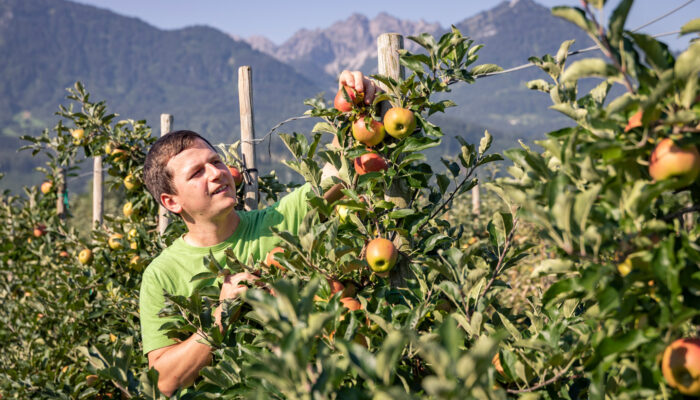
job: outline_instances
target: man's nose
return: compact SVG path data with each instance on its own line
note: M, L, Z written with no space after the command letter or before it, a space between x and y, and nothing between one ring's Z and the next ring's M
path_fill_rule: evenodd
M214 165L210 163L207 163L206 166L208 174L211 178L215 179L219 177L223 172L218 168Z

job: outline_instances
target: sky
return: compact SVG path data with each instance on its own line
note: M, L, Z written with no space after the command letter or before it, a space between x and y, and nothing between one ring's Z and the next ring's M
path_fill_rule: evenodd
M498 5L503 0L437 0L432 2L408 0L355 0L347 2L328 0L293 1L285 0L268 0L246 1L222 0L73 0L78 2L108 9L125 16L137 17L154 26L163 29L175 29L195 25L206 25L230 34L246 37L257 35L265 36L277 44L282 43L300 29L324 28L355 13L360 13L372 18L382 11L402 19L417 20L423 19L428 22L438 22L445 27ZM700 0L637 0L628 19L627 28L635 28L690 1L690 4L670 16L643 29L644 33L655 34L676 31L689 20L700 17ZM660 39L675 49L686 48L690 37L678 38L678 34ZM580 6L580 0L534 0L545 6L567 5ZM619 0L608 0L603 15L609 16Z

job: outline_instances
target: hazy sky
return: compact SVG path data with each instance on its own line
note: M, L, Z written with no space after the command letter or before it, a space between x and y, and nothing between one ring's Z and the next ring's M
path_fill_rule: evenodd
M192 25L207 25L228 33L241 36L264 35L279 45L300 29L324 28L355 13L361 13L371 18L383 11L400 18L414 20L424 19L429 22L438 22L445 27L498 5L502 0L438 0L434 1L392 0L355 0L344 2L333 0L315 0L305 1L271 0L243 1L225 0L77 0L79 2L109 9L123 15L137 17L157 27L164 29L174 29ZM635 28L691 0L636 0L626 27ZM700 17L700 0L694 0L680 11L644 29L646 33L656 34L678 30L686 21ZM534 0L548 7L559 5L580 5L580 0ZM660 39L677 49L687 45L688 39L679 39L674 35ZM619 0L609 0L604 14L609 15Z

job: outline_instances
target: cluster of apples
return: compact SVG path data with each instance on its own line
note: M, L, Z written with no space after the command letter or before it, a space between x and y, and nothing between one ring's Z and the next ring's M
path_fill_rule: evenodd
M413 133L416 127L416 120L412 110L400 107L393 107L386 112L382 122L375 120L368 115L361 113L352 125L352 132L354 139L368 147L375 146L382 142L387 134L397 139L402 139ZM340 112L350 112L364 100L364 95L347 86L343 86L339 90L334 100L334 107ZM386 170L388 166L386 162L379 154L371 152L354 159L354 167L357 174L361 175L371 172L377 172Z
M380 144L384 139L386 134L400 140L410 135L415 131L417 123L414 113L408 109L400 107L393 107L386 112L382 121L378 121L372 118L367 114L360 113L352 125L352 134L355 139L369 148ZM379 237L370 241L366 246L365 258L371 269L380 276L386 276L396 263L398 256L398 251L392 241ZM358 157L353 161L354 169L359 176L367 173L385 171L388 167L386 160L380 155L374 152L369 152ZM364 101L364 95L347 86L341 86L334 100L334 107L340 112L350 112ZM347 219L347 208L339 211L341 219Z

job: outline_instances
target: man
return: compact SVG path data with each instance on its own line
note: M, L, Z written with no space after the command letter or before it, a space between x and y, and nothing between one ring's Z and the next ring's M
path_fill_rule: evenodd
M170 396L179 388L192 384L202 368L211 362L211 347L201 342L202 336L197 333L180 342L170 339L159 328L167 320L157 317L164 304L163 290L172 295L189 296L205 282L191 282L192 277L207 270L203 262L204 257L212 253L219 263L224 261L224 249L231 249L240 260L262 260L268 252L276 246L278 241L271 233L270 226L295 234L309 208L305 200L311 185L304 185L267 209L248 212L237 212L234 208L237 202L235 182L227 167L210 143L193 131L178 131L167 134L154 143L147 156L144 167L144 180L151 195L168 210L181 216L187 228L187 232L155 258L144 272L140 295L140 313L144 352L148 356L149 366L159 371L158 387L163 394ZM360 71L342 71L338 85L346 85L364 93L367 105L373 100L376 88ZM248 273L239 273L225 277L220 294L220 300L234 298L247 288L240 283L254 281L256 277ZM323 196L330 201L335 201L342 195L337 185ZM214 311L215 323L221 328L221 306Z

